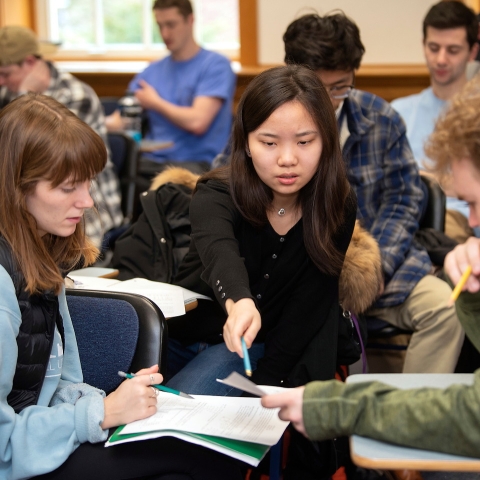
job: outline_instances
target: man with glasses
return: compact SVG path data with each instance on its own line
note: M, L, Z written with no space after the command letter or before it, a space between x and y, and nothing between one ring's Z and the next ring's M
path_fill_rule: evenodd
M451 290L447 283L430 274L432 265L426 251L414 241L414 235L418 228L421 209L424 201L418 169L406 137L405 126L401 118L386 101L374 95L354 88L355 75L365 51L357 25L342 13L337 12L323 17L313 14L302 16L289 25L284 35L286 63L304 64L315 70L329 92L337 116L343 155L348 166L349 179L358 199L358 219L377 241L381 249L384 281L376 302L368 313L401 328L413 331L402 370L407 373L448 373L454 371L463 340L463 331L457 319L454 308L447 305Z

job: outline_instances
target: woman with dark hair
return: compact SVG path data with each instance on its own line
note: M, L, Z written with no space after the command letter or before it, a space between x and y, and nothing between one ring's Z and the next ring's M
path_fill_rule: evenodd
M104 168L107 157L105 145L99 136L65 107L50 97L27 93L13 101L0 112L0 306L0 479L14 479L40 477L46 479L129 479L140 478L161 479L210 479L241 478L238 466L229 459L209 450L172 439L161 439L105 449L102 442L106 440L109 428L153 415L156 411L156 389L150 386L163 380L156 365L139 371L134 379L125 381L110 395L82 382L82 375L73 326L68 312L63 284L63 274L83 259L85 266L95 261L98 251L84 233L84 213L94 205L89 192L91 179Z
M235 371L244 374L241 336L250 350L254 382L258 384L293 386L304 384L307 379L334 378L336 363L337 331L339 318L338 283L343 261L353 230L356 213L356 200L347 180L345 165L340 151L335 114L328 94L314 73L305 67L285 66L263 72L248 85L239 104L234 124L231 159L230 165L210 172L200 178L189 209L193 235L190 248L174 283L216 298L215 302L201 301L199 307L183 316L169 319L169 386L181 386L187 392L235 396L242 392L213 381Z

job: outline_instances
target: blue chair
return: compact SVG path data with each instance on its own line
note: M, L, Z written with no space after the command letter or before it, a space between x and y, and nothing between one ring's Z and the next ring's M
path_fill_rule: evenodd
M117 375L117 371L134 372L158 363L161 374L165 374L166 368L167 340L168 336L166 321L160 309L155 304L145 297L128 293L72 289L66 289L67 302L76 335L82 369L85 382L109 393L116 389L123 379Z
M119 98L121 97L111 96L101 96L103 97L99 97L101 103L104 111L104 114L107 116L112 114L115 110L119 109L118 102Z

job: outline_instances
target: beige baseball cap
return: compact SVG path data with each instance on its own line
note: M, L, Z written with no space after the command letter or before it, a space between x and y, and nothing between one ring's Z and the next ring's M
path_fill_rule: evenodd
M7 26L0 28L0 66L4 66L21 62L29 55L41 55L41 51L40 44L34 32L28 28L21 26Z

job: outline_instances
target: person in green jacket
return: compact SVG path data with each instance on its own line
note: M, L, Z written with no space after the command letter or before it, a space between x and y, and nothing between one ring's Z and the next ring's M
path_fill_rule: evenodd
M312 440L320 440L355 434L401 445L453 454L480 458L480 369L475 372L473 385L454 385L446 389L423 388L412 390L402 390L377 382L346 384L337 381L313 382L285 393L263 396L262 403L265 407L272 408L280 407L279 418L292 422L296 429ZM470 207L469 224L473 228L480 225L480 78L473 80L453 99L449 108L439 120L426 148L428 157L433 160L431 170L440 180L446 191L466 201ZM472 272L455 305L459 319L472 343L480 352L480 238L471 237L463 244L458 246L447 255L444 268L452 284L457 284L469 264L472 268Z

